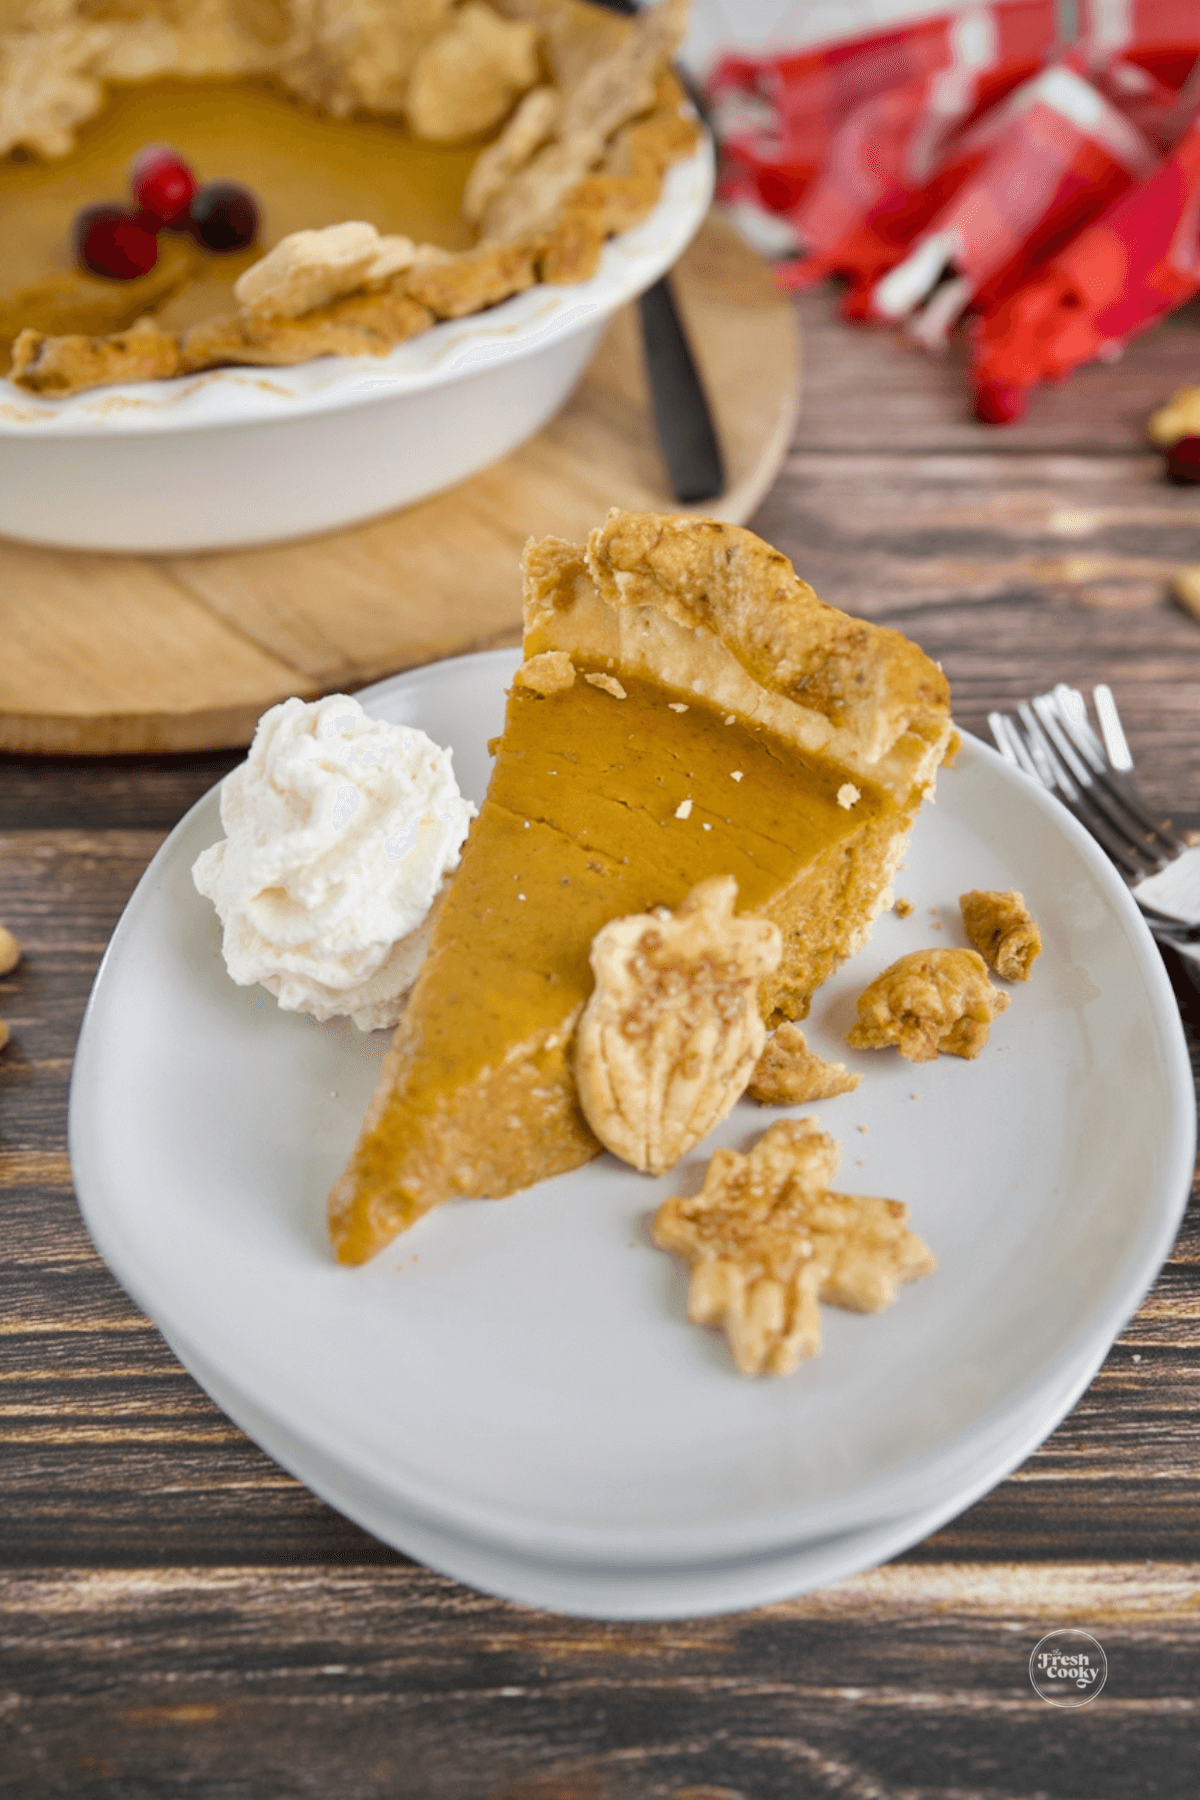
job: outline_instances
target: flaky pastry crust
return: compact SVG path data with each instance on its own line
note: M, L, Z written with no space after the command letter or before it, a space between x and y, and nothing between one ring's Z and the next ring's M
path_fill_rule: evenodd
M836 1194L829 1187L841 1159L837 1144L810 1118L774 1123L746 1156L724 1148L713 1155L699 1196L671 1198L658 1209L652 1230L656 1245L684 1256L691 1266L687 1312L691 1322L723 1327L738 1369L744 1374L785 1374L821 1350L820 1300L860 1313L878 1311L893 1303L900 1285L934 1271L937 1259L908 1227L908 1208L896 1201Z
M826 1062L808 1047L804 1032L792 1021L783 1021L769 1038L753 1072L747 1091L750 1097L762 1104L776 1106L807 1104L841 1095L857 1088L861 1077L841 1062Z
M557 648L588 660L607 660L700 695L722 710L751 718L807 750L821 753L906 799L914 788L931 787L951 730L948 685L937 666L915 645L888 628L851 618L821 601L783 555L744 528L693 516L612 511L583 547L550 538L527 544L524 558L526 647Z
M1008 981L1025 981L1029 979L1033 962L1042 950L1041 932L1018 891L973 890L959 897L965 933L991 969Z
M911 953L897 960L863 991L857 1002L858 1021L846 1038L857 1049L896 1047L908 1061L934 1061L940 1052L974 1060L988 1041L990 1023L1009 1005L1009 997L991 985L983 958L977 952L958 949L934 949Z
M606 1148L641 1171L659 1175L671 1168L727 1114L742 1094L766 1039L758 1004L759 983L779 965L782 945L778 928L767 920L735 916L737 884L732 876L715 876L698 884L673 912L665 908L612 920L593 939L590 960L596 984L578 1026L573 1064L580 1103L591 1130Z
M76 335L49 337L28 328L20 333L13 346L13 379L28 390L52 398L87 388L168 377L180 372L179 344L173 335L150 328L136 328L98 338Z

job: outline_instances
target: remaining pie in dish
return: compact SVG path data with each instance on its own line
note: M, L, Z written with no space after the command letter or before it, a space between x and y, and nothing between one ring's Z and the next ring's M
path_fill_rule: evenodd
M0 312L0 368L29 390L60 396L103 382L160 377L230 364L285 365L328 354L380 355L440 320L476 312L538 282L573 283L593 274L606 238L639 222L655 207L666 166L693 150L698 132L669 64L685 25L687 0L666 0L633 23L581 0L265 0L243 7L230 0L55 0L52 23L40 0L17 0L0 27L0 226L7 248ZM76 268L70 230L80 208L115 199L135 152L158 139L171 142L206 181L236 179L257 195L266 221L257 246L218 255L173 230L160 234L157 266L126 281ZM283 237L368 220L391 251L299 313L269 307L238 279Z
M340 1260L361 1263L437 1203L459 1196L499 1198L599 1154L578 1102L572 1066L572 1033L591 990L590 945L609 920L678 903L707 876L734 876L740 910L774 922L783 937L782 959L758 990L766 1021L803 1018L815 987L864 943L875 915L891 901L890 883L922 797L930 792L950 735L948 684L937 667L903 636L825 606L783 556L747 531L710 520L613 512L582 548L552 538L528 544L524 559L526 660L512 689L488 793L468 838L353 1156L330 1198L330 1232Z

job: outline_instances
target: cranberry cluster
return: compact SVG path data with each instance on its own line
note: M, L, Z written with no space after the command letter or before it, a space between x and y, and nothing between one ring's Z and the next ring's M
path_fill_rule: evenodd
M148 273L157 263L157 235L161 230L188 231L204 248L219 252L239 250L253 242L259 227L258 205L248 190L232 182L215 182L201 188L188 164L173 148L156 144L143 149L132 163L128 179L133 205L106 203L81 209L74 222L74 241L78 262L92 273L125 281Z

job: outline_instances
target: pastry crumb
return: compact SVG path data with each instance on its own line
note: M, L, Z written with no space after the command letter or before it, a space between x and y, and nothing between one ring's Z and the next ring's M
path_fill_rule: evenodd
M898 916L902 918L910 917L915 909L913 903L906 899L902 898L898 898L894 901L893 909Z
M1009 1004L1009 997L992 986L983 958L974 950L931 949L902 956L865 989L857 1001L858 1021L846 1038L853 1048L868 1049L895 1046L906 1059L919 1062L935 1060L940 1052L974 1060L987 1042L990 1024Z
M744 771L736 770L731 773L731 779L736 782L741 782L744 778Z
M690 798L686 798L679 803L675 810L674 817L680 820L685 820L689 818L694 804Z
M621 683L617 678L603 673L588 673L583 677L586 682L620 700L627 698L626 691Z
M840 807L849 811L861 797L861 790L851 782L846 782L837 791L837 802Z
M764 1105L799 1105L835 1097L855 1089L860 1081L859 1073L849 1071L844 1063L825 1061L808 1048L804 1033L793 1022L785 1021L773 1033L755 1067L747 1091L749 1096Z
M687 703L672 702L667 704L669 709L678 714L685 713L690 709Z
M575 671L570 655L562 651L546 651L527 659L516 672L515 682L544 697L569 689L574 685Z
M987 964L1004 979L1013 982L1028 980L1033 962L1042 950L1041 934L1019 891L973 890L960 896L960 906L966 935Z

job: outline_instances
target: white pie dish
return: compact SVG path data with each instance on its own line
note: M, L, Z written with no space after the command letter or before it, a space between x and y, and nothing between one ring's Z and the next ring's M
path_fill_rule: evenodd
M1050 795L971 741L919 820L900 889L918 908L910 919L884 915L867 949L821 989L807 1032L819 1055L841 1055L856 992L903 951L957 940L957 895L970 886L1021 887L1044 930L1047 950L974 1064L947 1057L918 1069L889 1054L860 1053L861 1090L816 1109L845 1152L840 1186L904 1199L942 1267L874 1319L825 1310L826 1353L785 1381L748 1382L734 1374L724 1344L685 1323L682 1274L646 1241L647 1212L698 1171L716 1143L744 1146L775 1115L743 1102L676 1175L653 1183L605 1158L505 1201L444 1206L358 1271L333 1264L324 1228L324 1198L354 1139L386 1044L279 1011L264 991L235 989L223 970L216 917L190 884L190 861L220 834L215 789L179 824L142 879L105 955L81 1035L71 1094L71 1150L80 1204L99 1250L141 1307L227 1385L356 1480L389 1495L406 1514L517 1555L573 1565L668 1566L742 1558L929 1508L968 1486L981 1452L1005 1439L1028 1406L1106 1350L1167 1255L1190 1188L1195 1104L1182 1028L1162 962L1132 899L1101 851ZM499 652L436 664L365 691L366 709L452 745L462 791L479 800L515 654Z
M411 503L463 480L529 438L561 406L581 376L611 316L668 270L697 231L711 199L715 166L711 141L705 133L695 153L667 169L658 205L641 225L607 242L595 276L572 286L536 286L481 314L439 324L379 358L326 357L292 368L232 368L165 380L95 389L60 400L42 399L0 378L0 535L77 550L175 553L258 544L331 530Z

